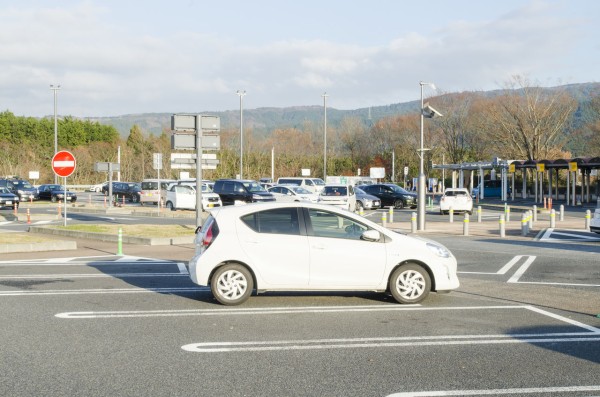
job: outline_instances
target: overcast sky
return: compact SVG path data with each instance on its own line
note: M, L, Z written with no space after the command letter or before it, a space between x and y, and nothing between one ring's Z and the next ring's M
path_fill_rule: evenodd
M600 81L600 1L594 0L297 0L162 0L56 0L50 1L0 0L0 111L8 110L19 116L53 115L53 95L49 84L61 85L58 95L58 114L88 117L160 112L205 112L240 109L237 90L245 90L244 108L323 105L322 93L328 92L327 107L352 109L410 101L420 99L419 81L434 82L439 92L449 92L500 89L513 75L522 75L543 86Z

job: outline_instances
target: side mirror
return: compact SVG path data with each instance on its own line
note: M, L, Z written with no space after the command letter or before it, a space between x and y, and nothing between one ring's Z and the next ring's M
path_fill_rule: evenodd
M372 242L379 241L381 237L380 233L376 230L367 230L361 235L361 239Z

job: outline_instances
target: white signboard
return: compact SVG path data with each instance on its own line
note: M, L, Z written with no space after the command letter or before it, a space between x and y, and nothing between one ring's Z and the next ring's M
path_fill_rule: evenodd
M385 178L385 168L383 167L372 167L374 168L370 168L370 176L371 178L380 179Z
M29 171L29 179L36 180L40 179L39 178L39 171Z
M308 176L306 177L310 176L310 169L301 169L301 176Z

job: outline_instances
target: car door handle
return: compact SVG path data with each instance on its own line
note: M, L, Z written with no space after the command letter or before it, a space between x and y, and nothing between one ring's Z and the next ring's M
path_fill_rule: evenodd
M257 244L260 242L257 240L246 240L246 243L253 244Z
M322 250L326 248L322 245L313 245L312 248Z

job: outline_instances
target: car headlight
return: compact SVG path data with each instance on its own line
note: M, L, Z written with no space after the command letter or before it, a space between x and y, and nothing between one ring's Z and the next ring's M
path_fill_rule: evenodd
M449 258L451 255L450 253L444 246L428 242L429 243L426 243L427 248L431 250L432 252L438 256L445 258Z

